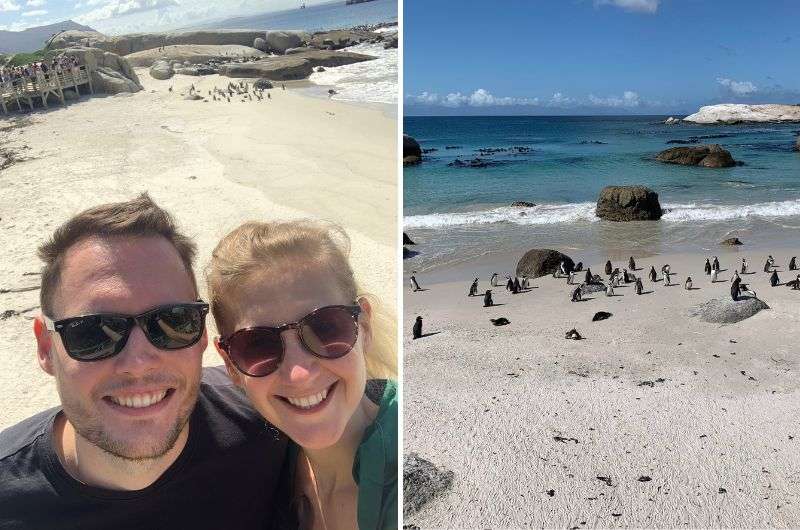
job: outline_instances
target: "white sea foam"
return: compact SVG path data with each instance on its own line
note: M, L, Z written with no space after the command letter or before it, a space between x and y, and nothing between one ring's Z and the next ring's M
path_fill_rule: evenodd
M311 82L321 85L328 85L333 86L337 93L332 99L347 101L370 102L397 104L398 71L397 56L398 49L384 49L382 43L375 44L361 44L346 48L345 51L365 54L377 57L377 59L338 67L326 68L324 72L314 72L309 78Z
M593 222L600 221L595 215L596 203L592 202L551 205L545 204L529 208L501 207L484 211L441 213L407 216L403 219L405 229L420 228L436 229L459 226L501 223L505 222L521 225L541 225L562 223ZM710 222L755 217L771 219L800 216L800 199L787 201L758 203L749 205L680 204L666 204L662 207L666 210L661 221L677 223L690 222Z

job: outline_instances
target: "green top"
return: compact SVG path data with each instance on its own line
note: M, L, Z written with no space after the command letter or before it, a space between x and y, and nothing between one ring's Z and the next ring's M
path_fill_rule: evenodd
M398 530L397 480L398 422L397 381L391 380L371 380L367 382L366 393L369 399L379 405L379 410L374 422L366 429L355 455L352 471L354 480L358 486L357 517L359 530ZM300 447L296 444L290 441L286 462L289 466L289 488L293 487L295 470ZM276 528L297 528L299 521L295 520L296 514L287 514L293 523L276 524Z

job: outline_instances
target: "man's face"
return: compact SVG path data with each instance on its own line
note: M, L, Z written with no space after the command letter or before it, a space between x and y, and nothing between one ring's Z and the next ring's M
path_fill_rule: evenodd
M117 356L94 362L81 362L68 357L59 334L50 332L49 364L44 359L43 367L55 377L65 416L79 435L107 452L126 459L144 459L162 456L173 447L186 426L197 399L201 374L201 358L207 344L206 334L192 347L171 351L161 350L152 345L139 327L134 326L123 350ZM94 313L111 313L137 315L157 306L196 301L196 294L191 279L174 247L165 238L101 238L94 237L76 243L66 253L54 305L54 320Z

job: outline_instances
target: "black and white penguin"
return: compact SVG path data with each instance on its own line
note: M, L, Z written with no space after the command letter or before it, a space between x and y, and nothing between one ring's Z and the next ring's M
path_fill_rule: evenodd
M605 274L607 275L611 275L613 271L613 269L612 264L610 260L608 260L605 265Z
M718 281L718 277L719 271L716 269L715 268L712 272L711 277L711 282L714 283Z
M585 277L584 282L588 285L592 283L593 279L593 278L590 267L589 269L588 267L585 273Z
M741 271L742 274L746 274L748 269L748 263L746 259L747 258L742 258Z
M771 268L771 264L769 259L768 258L764 265L763 271L767 273L770 272Z
M415 339L421 338L422 334L422 316L417 316L414 324L412 328L412 338Z
M768 257L767 261L769 262L770 266L770 267L774 267L775 265L774 266L775 261L772 255L768 255Z
M623 282L626 284L630 283L630 276L627 269L623 269Z
M469 291L468 296L476 296L478 293L478 278L475 278L470 287Z
M629 259L629 269L634 270L636 270L636 264L634 259L632 255Z
M740 278L738 272L734 270L733 276L731 278L731 282L733 282Z
M655 282L657 278L657 274L655 269L654 266L651 266L651 268L648 274L651 281L651 282Z
M720 271L720 264L718 259L715 255L712 264L712 266L713 270Z
M635 290L637 295L641 295L643 290L643 286L640 278L636 278Z
M671 268L669 264L666 264L662 266L661 270L663 274L669 274L671 270Z
M789 270L797 270L796 257L792 257L790 260L789 265Z
M611 297L615 296L614 295L613 282L609 282L606 289L606 296Z
M711 264L709 259L707 257L706 262L704 267L705 273L706 275L710 275L712 270Z
M520 282L518 277L514 277L514 283L512 291L513 294L517 294L521 291L521 287Z
M772 274L770 278L770 284L773 288L779 284L779 279L778 275L776 271L772 271Z
M508 280L506 285L506 289L510 291L514 290L513 289L514 283L510 276L507 276Z
M577 288L573 290L571 297L571 302L576 302L581 301L581 291L580 287L577 287Z
M493 306L493 301L492 297L491 290L487 290L484 296L483 307L489 307Z
M671 282L671 274L668 269L664 273L665 285L668 286L672 285Z
M800 274L798 274L795 280L790 281L785 284L791 288L791 289L796 290L800 290Z
M490 283L492 287L496 287L497 285L498 275L496 272L492 274L490 281Z
M740 287L741 279L737 277L732 283L730 290L731 297L734 302L739 301L740 291Z
M691 290L692 288L692 280L690 276L688 276L684 284L685 291L686 290Z
M578 262L574 269L577 272L579 272L583 270L583 266L582 262Z

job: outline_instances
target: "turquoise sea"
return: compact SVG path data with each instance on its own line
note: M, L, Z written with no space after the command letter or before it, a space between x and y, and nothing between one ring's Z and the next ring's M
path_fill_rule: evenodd
M800 154L791 149L800 130L800 124L756 124L720 126L662 123L668 116L507 117L405 117L403 131L416 138L424 149L430 149L421 165L404 168L404 230L423 242L411 262L418 271L456 263L493 253L512 253L539 246L582 250L608 256L636 252L649 254L714 249L722 238L736 235L751 247L800 246ZM598 194L605 185L643 184L655 190L666 213L660 222L612 223L596 219L594 210ZM679 145L697 145L714 142L729 150L741 166L719 169L668 165L653 160L658 151ZM479 157L489 164L487 168L451 167L455 159L466 161ZM537 204L531 208L510 208L512 201L528 201ZM506 151L480 153L478 149L502 149Z

